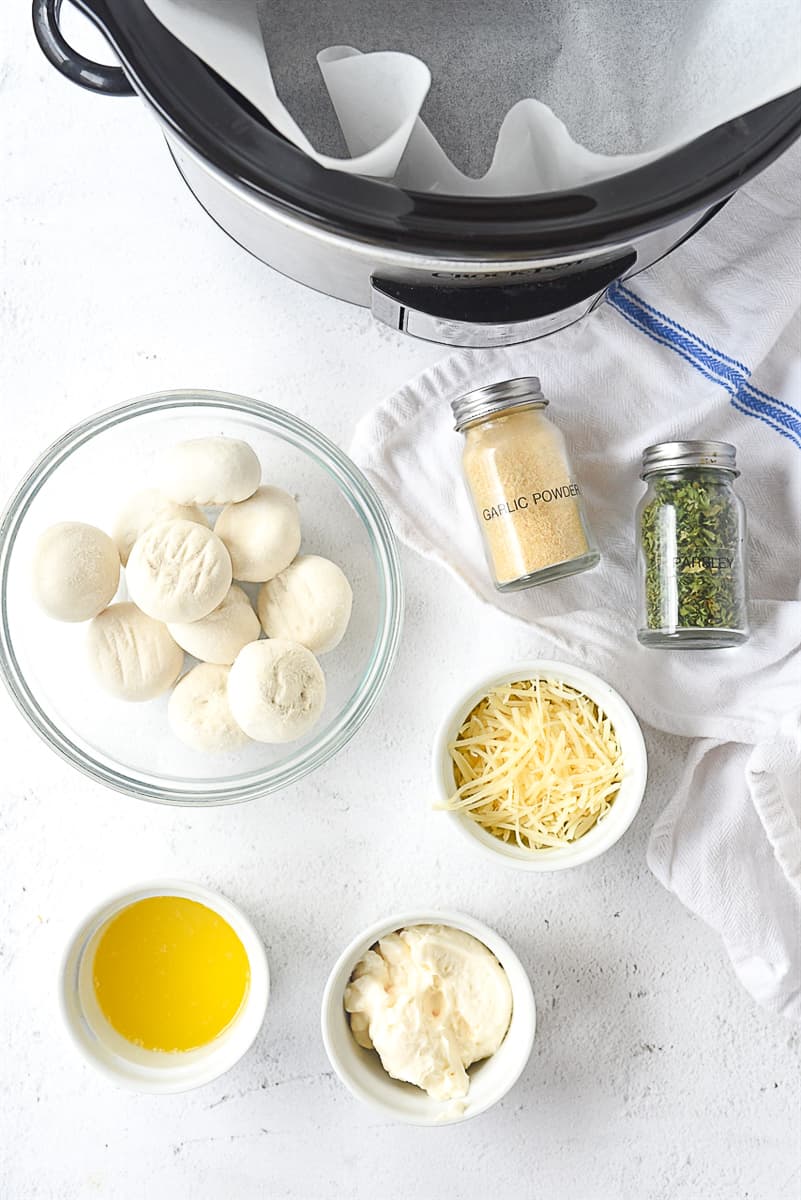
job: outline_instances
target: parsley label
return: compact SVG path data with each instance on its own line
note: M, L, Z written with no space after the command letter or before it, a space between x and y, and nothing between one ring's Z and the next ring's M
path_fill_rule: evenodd
M715 472L699 470L681 477L654 477L640 519L640 541L645 571L646 625L652 630L703 629L739 629L745 623L745 590L742 568L742 525L738 503L728 479Z

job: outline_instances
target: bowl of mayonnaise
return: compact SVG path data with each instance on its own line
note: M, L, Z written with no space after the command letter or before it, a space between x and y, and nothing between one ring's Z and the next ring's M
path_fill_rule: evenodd
M329 976L322 1002L322 1036L330 1062L345 1086L359 1099L399 1122L425 1126L454 1124L478 1115L502 1099L517 1081L529 1059L535 1034L536 1008L530 981L516 953L497 933L472 917L448 911L420 911L386 918L360 933L341 954Z

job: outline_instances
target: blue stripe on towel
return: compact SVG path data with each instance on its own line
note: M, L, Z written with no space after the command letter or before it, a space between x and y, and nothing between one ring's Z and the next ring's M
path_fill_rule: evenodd
M668 340L650 331L631 318L627 313L620 309L621 315L641 332L659 344L674 350L709 381L725 386L717 376L710 373L701 366L688 354ZM797 446L801 447L801 442L795 436L773 420L769 416L750 411L745 405L741 396L727 387L731 397L732 406L737 410L748 416L755 416L775 431L786 437Z
M733 407L744 414L755 417L801 448L801 414L792 406L750 384L748 368L717 349L646 302L634 292L617 282L609 289L608 298L613 307L632 325L653 340L677 353L707 379L720 385L729 393Z
M774 397L748 382L747 389L762 398L801 418L801 410L796 408L788 402L778 397Z
M688 329L648 303L641 297L626 287L621 282L614 286L637 304L655 317L666 322L682 333L686 334L701 346L710 351L718 358L727 362L745 372L748 370L745 364L726 355L705 341Z
M771 404L785 410L793 416L799 419L799 423L795 425L796 432L801 432L801 412L788 402L769 394L754 386L750 381L750 370L741 362L732 358L702 339L696 334L667 315L646 302L643 298L620 283L615 285L626 298L674 330L686 335L690 342L700 348L697 356L707 358L707 354L702 356L701 351L708 351L712 359L718 361L723 369L721 372L738 381L742 387ZM740 374L736 371L727 371L727 364L739 369Z

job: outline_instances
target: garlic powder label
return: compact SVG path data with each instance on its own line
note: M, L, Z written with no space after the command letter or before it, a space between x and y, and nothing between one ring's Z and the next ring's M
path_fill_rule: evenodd
M581 490L578 484L572 482L550 488L546 488L516 497L511 500L504 500L482 510L483 520L488 521L501 517L508 516L534 508L541 504L547 504L554 501L574 497L581 494Z

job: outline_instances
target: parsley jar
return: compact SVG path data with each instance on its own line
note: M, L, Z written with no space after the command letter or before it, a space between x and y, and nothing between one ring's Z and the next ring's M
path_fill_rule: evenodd
M574 474L562 434L544 415L548 403L535 376L501 381L472 391L451 402L457 431L464 434L463 470L482 537L488 566L497 590L504 592L519 590L594 568L600 557L587 523L581 488Z
M645 646L696 649L733 647L748 640L746 564L746 510L732 487L737 476L735 446L718 441L673 441L649 446L643 453L641 477L647 482L647 490L637 510L638 552L641 580L641 607L637 639Z

